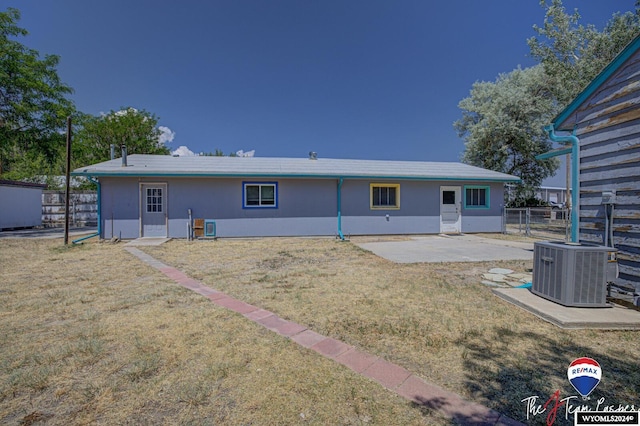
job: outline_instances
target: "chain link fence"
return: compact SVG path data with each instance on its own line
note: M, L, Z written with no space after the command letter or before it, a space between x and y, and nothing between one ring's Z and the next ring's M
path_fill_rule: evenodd
M549 207L532 207L530 208L504 208L504 215L505 233L510 234L519 234L531 237L569 241L570 232L570 213L568 209L560 209Z

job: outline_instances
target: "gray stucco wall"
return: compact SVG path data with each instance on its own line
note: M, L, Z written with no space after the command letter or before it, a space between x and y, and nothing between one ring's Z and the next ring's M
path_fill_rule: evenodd
M343 186L343 232L348 235L405 234L431 234L440 232L440 186L460 186L462 197L462 232L502 232L503 183L458 182L442 181L407 181L355 180L345 182ZM369 189L370 183L400 183L400 210L370 209ZM466 185L489 187L490 201L489 208L465 208L464 203L464 193Z
M168 236L178 238L187 238L188 209L192 209L192 218L215 219L217 237L260 236L336 235L338 229L337 214L337 195L338 181L334 179L247 179L225 178L173 178L169 179L101 178L103 239L118 236L125 238L137 238L140 234L140 202L139 185L143 182L167 183L167 212ZM502 228L503 183L482 184L475 182L355 180L345 180L342 189L342 229L345 234L356 235L391 234L424 234L440 232L440 185L460 185L463 201L465 184L490 186L490 207L479 209L462 208L462 232L500 232ZM243 208L242 182L278 182L278 208ZM400 209L371 210L369 190L371 183L400 183Z
M283 236L306 235L334 235L336 227L337 197L336 199L337 184L335 180L251 179L226 179L175 179L170 181L168 190L169 198L170 235L174 237L186 237L188 214L187 209L192 209L193 218L212 219L216 221L217 235L221 237L236 236ZM278 208L243 208L243 182L277 182L278 200Z
M177 178L169 179L101 178L102 211L101 211L103 238L118 236L124 238L137 238L140 234L140 203L139 184L144 183L162 183L167 185L167 198L168 236L176 238L187 238L188 209L192 209L192 217L216 220L217 236L334 235L336 228L337 200L336 196L337 184L336 180L325 180L303 181L287 179L278 180L278 209L243 208L242 191L242 182L273 182L273 179L215 179Z
M0 229L42 226L42 188L8 185L0 184Z
M136 238L140 236L139 203L140 205L138 179L132 178L100 178L101 190L101 197L100 216L103 238L109 239L115 236L126 238Z

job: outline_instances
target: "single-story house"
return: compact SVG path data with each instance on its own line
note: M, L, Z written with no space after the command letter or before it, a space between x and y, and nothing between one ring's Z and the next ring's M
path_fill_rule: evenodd
M42 226L42 194L47 185L24 182L5 180L0 180L0 230L6 229L27 228L31 227Z
M501 231L505 182L520 181L517 177L460 163L334 159L316 158L214 157L210 156L180 157L156 155L131 155L74 170L73 176L85 176L98 183L99 233L101 238L187 237L189 217L215 220L215 235L221 237L264 236L362 235L381 234L420 234Z
M558 187L544 186L540 186L535 192L535 197L539 200L553 206L561 205L565 205L567 200L566 196L567 192L566 188Z
M556 117L547 129L552 140L571 144L574 151L572 161L579 166L573 168L579 172L573 177L578 185L577 221L578 225L575 231L579 241L614 246L618 249L619 283L634 286L640 291L640 36L638 36Z

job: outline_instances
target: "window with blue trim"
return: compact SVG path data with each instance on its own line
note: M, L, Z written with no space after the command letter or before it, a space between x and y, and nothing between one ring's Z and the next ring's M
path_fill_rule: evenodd
M466 186L465 189L465 208L489 208L489 200L490 188L487 186Z
M277 208L278 186L276 182L243 182L243 208Z

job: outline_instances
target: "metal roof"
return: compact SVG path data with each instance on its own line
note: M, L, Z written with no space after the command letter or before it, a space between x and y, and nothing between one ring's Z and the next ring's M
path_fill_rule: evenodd
M394 161L337 159L319 158L315 160L304 158L233 157L197 156L174 157L167 155L146 155L134 154L127 157L127 166L123 166L120 158L80 168L73 171L73 176L112 177L139 177L143 176L166 177L257 177L347 178L402 179L435 180L467 180L507 182L520 180L518 177L460 163L446 162Z
M4 186L21 187L33 188L46 189L48 185L44 184L35 183L18 181L6 180L1 180L0 178L0 186Z

